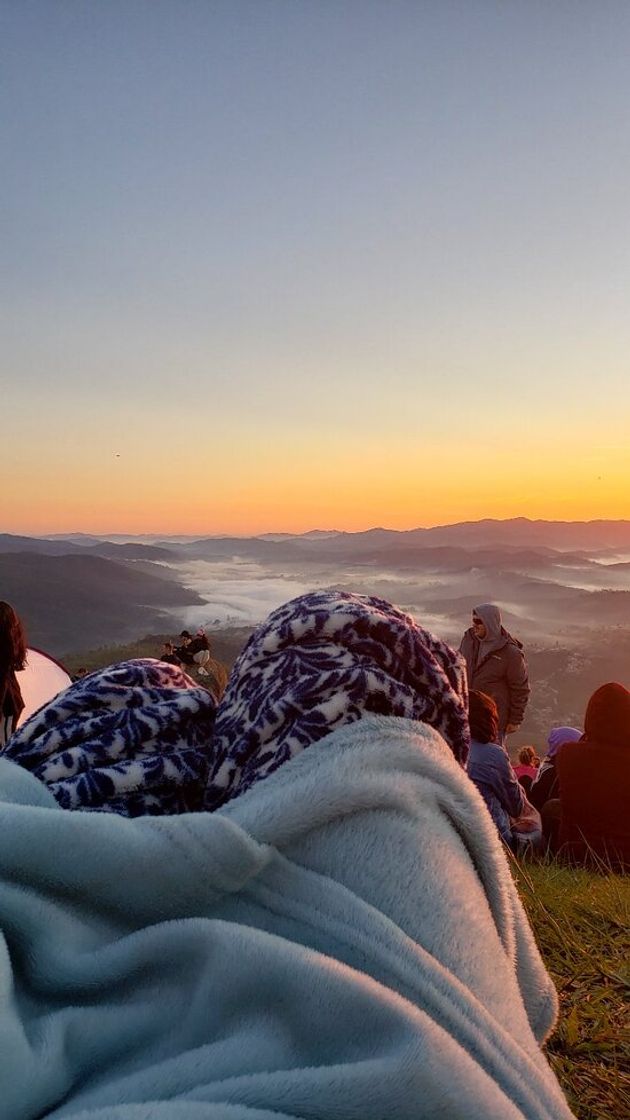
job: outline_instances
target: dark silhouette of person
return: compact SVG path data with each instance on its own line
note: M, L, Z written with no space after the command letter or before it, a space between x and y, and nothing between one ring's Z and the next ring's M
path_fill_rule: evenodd
M609 682L596 690L589 699L585 716L583 737L576 743L562 745L558 750L557 761L560 807L559 851L573 862L587 864L600 862L622 871L630 871L630 691L619 683Z
M15 727L24 706L24 702L16 673L25 667L27 650L24 630L21 620L12 606L4 601L0 601L0 748L5 746Z

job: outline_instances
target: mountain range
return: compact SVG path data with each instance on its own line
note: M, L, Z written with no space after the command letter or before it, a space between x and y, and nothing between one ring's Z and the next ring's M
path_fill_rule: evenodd
M630 626L630 521L552 522L518 518L505 521L484 520L401 532L379 528L357 533L318 529L301 535L274 534L252 537L101 537L79 534L35 538L0 533L0 595L14 603L26 619L32 638L59 653L131 637L139 629L178 620L178 612L225 599L225 589L255 584L268 591L270 580L286 581L288 598L295 587L334 585L391 599L420 618L434 619L448 638L460 632L472 606L485 601L499 601L507 622L530 639L580 641L599 627Z
M607 678L630 684L630 521L548 522L521 519L473 522L400 532L379 528L360 533L320 530L300 535L270 533L255 537L96 536L72 534L38 538L0 534L0 597L11 602L23 617L31 643L59 657L133 641L145 634L178 634L182 626L204 624L214 631L217 644L235 633L243 640L250 627L280 603L309 588L332 586L386 598L413 614L421 624L457 646L473 606L490 601L500 604L506 627L525 642L534 690L522 736L541 742L551 722L579 723L588 693Z

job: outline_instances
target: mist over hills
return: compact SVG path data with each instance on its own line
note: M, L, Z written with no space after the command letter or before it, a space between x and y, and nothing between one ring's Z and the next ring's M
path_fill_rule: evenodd
M178 633L182 626L203 624L217 631L240 627L243 633L281 603L314 587L331 586L386 598L413 614L421 624L457 646L475 605L492 600L501 607L506 627L525 642L535 690L520 741L534 736L539 743L552 722L579 722L590 691L604 680L617 679L630 685L630 521L548 522L519 518L507 521L489 520L401 532L379 528L360 533L320 530L300 535L270 533L251 538L112 535L114 539L75 534L38 539L0 534L0 596L13 602L25 619L31 642L59 655L134 639L150 631Z

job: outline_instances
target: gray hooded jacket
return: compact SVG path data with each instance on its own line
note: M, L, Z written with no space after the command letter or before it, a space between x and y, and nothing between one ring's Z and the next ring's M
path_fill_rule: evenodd
M492 697L497 705L499 717L499 730L502 735L508 724L521 724L530 693L527 664L522 649L522 644L503 628L499 608L492 604L484 604L474 608L474 614L480 618L486 627L486 637L482 640L477 638L472 627L465 632L459 649L466 661L469 689L483 692Z

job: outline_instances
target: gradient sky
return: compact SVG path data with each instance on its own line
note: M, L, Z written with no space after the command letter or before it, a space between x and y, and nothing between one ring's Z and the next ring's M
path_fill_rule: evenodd
M630 4L622 1L450 0L202 0L1 0L2 409L0 531L228 532L418 526L486 516L630 517Z

